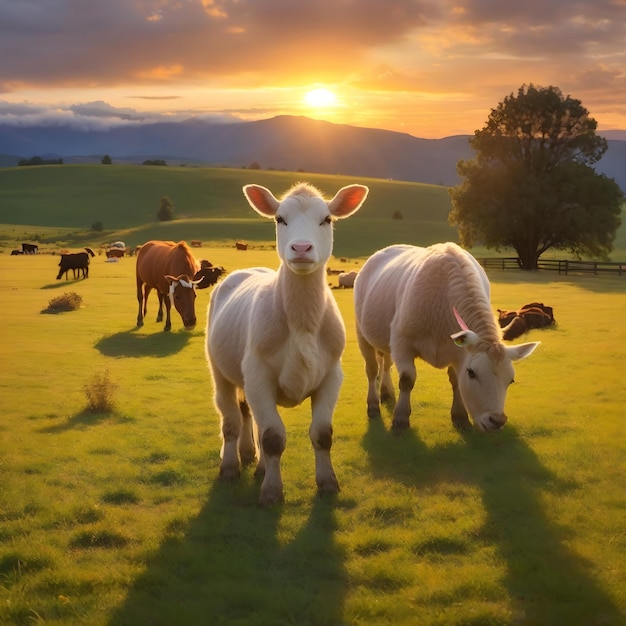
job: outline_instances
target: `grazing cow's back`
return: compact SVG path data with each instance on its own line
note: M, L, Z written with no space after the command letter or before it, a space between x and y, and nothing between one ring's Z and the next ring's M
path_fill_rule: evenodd
M394 413L393 425L397 428L408 427L410 411L410 394L416 379L415 358L419 357L437 368L447 367L453 390L452 420L458 428L468 426L468 411L479 430L493 430L502 426L506 420L504 401L507 387L513 380L512 361L528 356L536 347L537 343L505 346L491 308L489 283L484 271L473 257L455 244L447 243L424 248L403 245L391 246L376 253L366 261L355 282L355 301L358 342L365 360L369 384L368 413L371 418L380 415L376 377L379 369L377 352L384 356L381 391L390 398L394 395L389 370L392 361L397 365L400 393Z
M276 409L276 405L292 407L311 397L312 419L309 434L315 452L316 482L321 492L337 492L339 487L330 459L332 440L332 417L342 379L340 357L345 345L345 329L336 302L326 283L325 265L332 251L333 221L348 216L357 211L367 194L367 188L359 185L344 186L329 203L311 185L299 184L279 201L265 188L254 185L244 186L244 194L253 208L260 214L276 221L277 251L281 261L278 271L262 268L234 271L212 293L207 323L207 354L215 385L215 402L220 414L223 443L220 476L233 479L239 475L241 462L252 462L256 454L252 436L251 414L258 426L260 449L257 471L266 475L261 486L260 504L270 504L283 499L283 487L280 472L280 459L286 443L285 427Z
M137 326L142 326L147 308L147 299L151 289L156 289L159 299L159 309L156 322L162 321L164 303L166 311L166 321L164 330L169 331L171 327L170 311L172 302L181 316L185 329L190 330L194 328L196 323L195 306L195 289L197 282L193 278L199 268L194 256L184 241L177 242L152 240L143 245L137 254L136 271L137 299L139 303Z

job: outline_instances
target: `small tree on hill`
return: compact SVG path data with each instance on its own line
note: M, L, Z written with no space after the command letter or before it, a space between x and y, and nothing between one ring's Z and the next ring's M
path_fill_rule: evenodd
M453 208L449 216L450 224L458 227L461 242L466 248L478 243L490 248L511 247L516 250L523 269L536 269L539 257L550 248L570 251L578 256L585 254L606 257L611 250L616 231L619 226L623 193L613 179L596 173L592 166L601 158L607 148L607 141L595 133L597 124L578 100L564 96L557 87L539 88L532 85L520 87L517 96L512 93L491 112L484 128L476 132L470 144L476 153L476 159L457 163L457 170L464 180L450 191Z
M157 213L157 217L159 221L170 221L174 219L174 206L171 200L167 196L163 196L160 201L160 205Z
M101 161L101 164L105 165L109 165L112 164L112 160L110 156L111 155L105 154L107 155L104 155Z

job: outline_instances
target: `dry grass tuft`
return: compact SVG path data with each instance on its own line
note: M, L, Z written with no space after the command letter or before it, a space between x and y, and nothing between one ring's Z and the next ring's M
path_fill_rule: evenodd
M67 292L49 301L48 307L42 310L42 313L51 313L53 314L63 312L76 310L80 308L82 304L82 296L74 292Z
M94 413L105 413L113 411L114 407L114 393L118 386L116 383L111 380L108 370L102 372L96 373L92 379L83 387L87 398L87 411Z

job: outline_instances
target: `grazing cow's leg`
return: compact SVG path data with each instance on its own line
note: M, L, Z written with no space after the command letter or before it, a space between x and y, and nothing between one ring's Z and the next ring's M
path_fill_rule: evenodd
M340 489L332 464L330 454L333 430L332 425L333 412L336 405L343 376L340 366L336 366L311 396L312 414L312 422L309 430L309 434L315 454L316 484L320 492L333 493L338 493Z
M171 331L171 300L169 296L164 296L159 293L159 316L156 321L161 321L163 316L162 309L163 304L165 305L166 323L165 321L164 331Z
M163 307L164 297L157 289L158 300L159 304L158 308L157 317L156 319L157 323L162 322L163 318Z
M367 412L368 418L372 419L381 417L379 398L377 386L377 382L379 366L376 350L362 336L357 327L357 337L359 346L365 362L365 370L368 381L367 406Z
M143 327L143 319L145 315L146 306L145 304L143 292L143 281L137 277L137 296L138 304L137 327Z
M452 387L453 395L453 399L451 411L451 416L454 427L460 431L469 430L471 426L468 418L468 414L458 388L458 382L455 370L451 365L447 370L449 380Z
M378 353L380 384L380 396L381 402L388 403L395 405L395 393L391 376L392 361L389 354Z
M399 392L398 401L394 410L392 422L392 428L397 429L404 429L409 427L409 419L411 412L410 395L416 380L416 370L414 362L414 357L402 345L398 347L392 347L392 358L396 365L398 371L399 381Z
M253 427L253 420L248 403L244 400L240 400L239 404L242 420L242 425L239 437L239 453L242 465L250 465L254 463L256 459L256 447L254 442Z

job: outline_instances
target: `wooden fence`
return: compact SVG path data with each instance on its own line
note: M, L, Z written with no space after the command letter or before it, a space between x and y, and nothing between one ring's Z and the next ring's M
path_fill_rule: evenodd
M571 260L545 260L539 259L537 270L555 271L563 275L574 274L616 275L621 276L626 275L626 262L577 261ZM521 269L521 264L519 258L515 257L494 257L490 258L477 258L478 262L486 269L511 270L517 270Z

